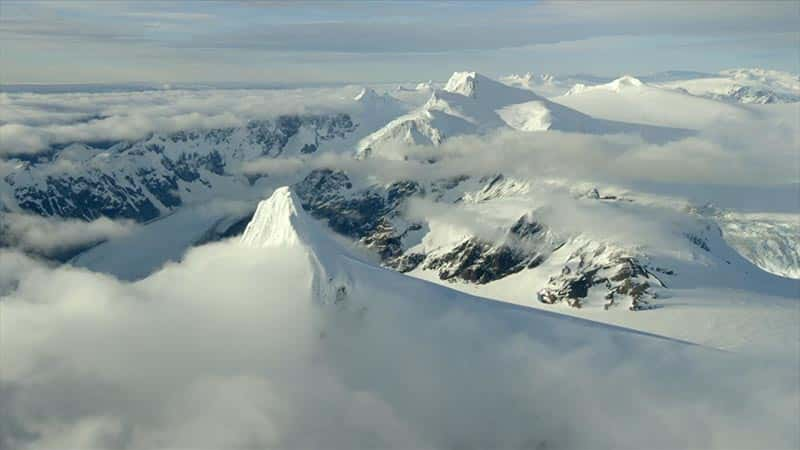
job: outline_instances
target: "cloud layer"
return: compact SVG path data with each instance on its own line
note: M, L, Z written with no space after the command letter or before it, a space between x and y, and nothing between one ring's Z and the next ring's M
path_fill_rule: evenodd
M604 2L587 8L582 2L465 2L398 4L345 3L315 4L313 8L289 3L236 2L222 7L213 3L189 6L182 4L70 2L6 2L0 40L9 59L15 62L3 74L12 82L181 81L391 81L440 78L466 64L483 71L520 72L531 70L584 72L587 63L606 74L632 70L643 72L679 67L700 70L718 70L731 65L764 65L785 70L797 70L796 4L789 2L644 2Z
M130 232L133 227L133 223L122 221L113 221L107 218L100 218L90 222L44 217L33 215L5 212L0 215L0 246L8 246L38 255L50 257L59 257L87 247L107 239L121 236Z
M315 303L311 297L311 273L306 256L293 250L253 250L225 242L193 249L181 264L173 264L139 283L129 283L67 267L49 269L16 253L1 253L3 325L3 369L0 381L2 448L334 448L642 448L792 448L798 441L796 426L798 392L793 367L789 361L762 361L643 340L638 344L594 334L591 343L576 335L561 336L558 328L529 331L509 327L499 313L409 300L400 292L371 291L367 280L354 290L352 302L368 305L367 310Z
M244 125L248 120L271 118L283 114L348 110L358 107L351 99L357 91L356 87L339 89L265 90L158 90L136 92L104 93L34 94L24 93L0 93L0 156L34 154L48 150L52 145L80 142L100 142L141 139L154 132L169 132L197 128L220 128Z

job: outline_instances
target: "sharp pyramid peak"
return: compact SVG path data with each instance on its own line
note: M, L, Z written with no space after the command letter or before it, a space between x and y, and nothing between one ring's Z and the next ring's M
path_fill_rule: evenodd
M482 105L489 108L493 108L502 107L511 104L524 102L542 99L531 91L507 85L478 73L473 71L468 72L455 72L450 78L444 88L443 91L468 97L478 101Z
M609 85L617 88L630 87L640 87L644 85L642 81L635 77L631 75L624 75L612 81Z
M446 84L444 88L445 91L456 93L474 98L475 96L481 79L489 79L473 71L466 71L464 72L454 72Z
M297 245L303 242L302 237L309 225L311 220L303 209L300 202L295 193L285 186L276 189L269 198L260 202L253 217L247 226L241 240L244 245L251 247L273 247Z

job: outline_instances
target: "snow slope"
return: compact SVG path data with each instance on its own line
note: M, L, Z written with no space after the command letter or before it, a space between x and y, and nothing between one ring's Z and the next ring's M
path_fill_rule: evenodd
M130 233L124 236L107 240L78 255L69 262L76 267L85 268L95 272L110 274L122 280L131 281L142 279L154 272L170 261L180 261L187 250L193 246L202 242L206 236L216 231L223 232L237 221L248 216L251 211L246 202L217 202L213 203L186 206L173 213L136 228Z

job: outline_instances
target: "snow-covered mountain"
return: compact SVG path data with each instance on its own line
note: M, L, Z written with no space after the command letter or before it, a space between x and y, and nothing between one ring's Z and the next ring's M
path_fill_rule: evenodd
M595 86L576 86L557 103L526 89L506 85L473 72L456 72L440 91L427 83L413 92L431 91L429 100L416 110L398 97L364 87L352 100L352 109L339 113L284 115L271 120L253 120L241 127L156 133L138 141L99 144L76 143L53 149L49 156L15 160L0 184L0 200L6 210L47 216L92 220L100 217L133 219L147 225L94 247L73 259L73 264L132 280L144 278L169 260L179 260L187 248L241 233L259 198L274 188L280 177L269 169L253 175L241 168L263 159L297 163L287 179L303 207L344 238L368 248L383 266L453 287L476 290L496 299L537 305L562 304L585 309L645 309L662 307L674 286L699 286L703 281L741 290L763 285L762 291L786 295L786 283L759 270L736 253L735 248L754 264L780 275L797 277L797 242L789 225L760 245L744 225L724 217L688 213L667 199L578 188L562 180L513 177L491 172L418 178L401 174L378 181L363 171L385 159L402 159L410 144L435 153L435 146L456 135L481 135L500 130L558 132L575 135L620 133L637 135L650 142L661 143L689 136L687 129L699 130L725 116L746 120L762 113L758 110L699 97L653 85L630 76ZM334 156L346 162L352 155L372 162L348 161L346 170L323 167L314 158ZM451 212L464 223L452 223L446 215L414 212L419 202ZM521 291L496 293L494 288L522 278ZM593 226L591 217L619 225L615 228ZM565 220L564 214L583 213L582 220ZM166 246L158 241L180 231ZM205 207L212 199L222 206ZM637 233L619 234L631 228Z
M779 71L754 68L750 69L731 69L713 73L690 71L667 71L644 75L627 76L651 85L679 91L697 96L734 103L755 104L792 103L800 101L800 75ZM512 74L499 79L504 83L538 92L549 98L561 96L572 90L580 90L587 87L603 85L614 82L614 78L585 75L559 75L547 74L535 75L530 72L522 75Z
M385 265L410 274L452 286L478 289L523 274L529 279L523 284L528 290L524 297L499 295L499 299L523 302L562 303L581 308L587 307L644 309L661 306L661 297L670 297L668 289L716 285L790 296L796 284L765 273L740 256L723 238L722 231L714 220L672 206L610 195L565 196L562 190L501 176L477 178L463 177L424 184L408 181L357 189L344 172L315 171L295 186L302 204L316 217L327 221L332 229L376 251ZM451 223L447 215L422 217L405 214L407 203L418 199L432 201L435 209L452 210L454 216L467 215L480 229ZM618 225L586 229L575 223L565 225L561 216L567 211L579 211L587 217L603 218Z
M664 87L683 90L691 94L705 97L733 102L749 104L793 103L800 102L800 76L786 72L760 69L737 69L725 70L718 73L700 77L690 77L673 80L666 80L660 84Z
M449 287L481 294L492 293L489 298L499 299L494 292L468 289L469 284L452 284L453 279L439 280L442 287L411 277L377 267L363 251L341 240L332 229L313 217L314 211L295 192L298 188L280 187L258 205L256 212L239 241L244 246L274 251L284 248L300 248L306 254L311 269L313 298L323 304L334 305L340 309L369 314L376 297L381 297L381 302L408 302L437 309L437 305L461 308L470 312L474 307L491 315L493 310L505 316L506 307L464 294L455 294ZM564 252L570 271L562 270L539 295L542 302L565 301L560 295L567 291L594 290L595 286L610 294L602 303L613 310L621 297L647 293L648 285L656 288L661 294L670 292L664 288L685 289L720 269L708 266L713 257L693 262L691 257L678 267L682 274L657 266L653 259L642 265L618 247L577 244L573 239L563 245L571 248ZM595 335L614 331L600 327L595 330L587 323L570 324L557 316L530 309L513 314L512 322L525 323L531 330L558 329L562 332L577 337L577 341L596 339ZM720 345L736 348L729 337L713 339L695 330L675 324L682 336L705 345ZM511 228L513 233L531 236L544 231L522 220ZM731 253L717 247L720 241L705 242L696 237L689 245L712 245L720 257L730 257ZM786 321L774 324L784 333L791 331ZM752 336L748 345L761 346L763 339ZM573 306L591 307L580 298L575 298ZM774 307L776 316L788 306L779 303ZM475 254L470 257L474 269L480 266ZM752 294L763 296L774 289ZM414 292L413 300L402 293ZM641 305L649 305L642 295ZM547 255L540 263L549 264ZM740 265L740 261L733 261L734 266ZM469 273L461 270L458 276ZM666 295L665 306L671 295Z
M625 75L608 83L588 86L581 84L576 85L564 95L552 99L557 102L602 118L621 121L636 121L656 126L665 126L696 130L704 129L715 123L722 121L745 121L754 119L758 114L737 104L729 104L710 99L694 96L686 92L646 83L637 78Z
M769 318L777 335L788 337L796 332L790 312L795 302L790 297L798 285L763 273L731 251L719 236L718 230L694 235L682 229L673 236L661 236L677 246L670 252L618 242L602 244L586 235L569 238L550 254L537 253L538 260L533 267L560 268L539 295L538 309L548 308L547 303L562 302L573 307L574 315L585 315L594 319L605 317L611 321L646 331L666 334L706 345L738 350L766 348L775 336L756 331L760 321ZM500 283L477 279L471 275L488 273L510 256L497 256L496 248L488 252L478 246L467 252L455 251L456 259L422 272L411 271L412 278L377 268L367 255L336 237L334 230L312 216L317 210L307 204L294 191L303 185L294 188L282 187L261 203L240 240L244 246L273 249L294 246L303 248L313 269L313 290L318 301L354 311L370 311L377 292L414 292L414 302L436 305L448 298L445 304L471 309L472 305L486 311L493 309L483 300L446 293L448 288L531 307L537 303L529 299L537 294L530 291L522 301L517 295L525 290L537 270L511 270ZM636 309L655 308L678 320L674 323L651 322L648 314L630 316L611 313L625 310L619 304ZM524 238L549 233L543 224L534 224L528 216L511 226L511 233ZM571 328L568 324L546 324L553 316L540 316L530 310L530 316L517 317L539 330L553 326ZM707 316L699 311L704 308L731 322L721 326L698 327L697 323ZM710 300L694 305L685 305L677 299L705 295ZM593 339L594 331L582 329L574 331L584 339ZM439 288L414 278L430 279L444 286ZM744 289L744 293L726 299L735 289ZM588 197L585 202L614 202ZM734 278L751 278L735 284ZM426 276L425 272L438 273L437 277ZM737 328L747 334L738 335L733 331ZM580 296L582 291L589 291L586 299ZM538 242L553 242L552 236ZM328 217L328 224L337 222ZM435 224L429 234L435 233Z
M386 148L381 154L387 158L403 156L392 154L391 149L399 146L438 145L449 137L472 134L483 134L503 128L532 132L550 130L595 134L608 134L623 133L638 134L647 139L660 142L688 135L686 130L664 128L638 124L634 121L627 123L598 119L540 96L529 90L506 85L474 72L455 72L441 90L435 90L428 101L421 107L390 122L384 127L360 141L358 147L359 157L367 157Z
M613 78L584 74L564 75L547 73L537 74L528 72L524 74L512 74L499 78L499 81L509 85L534 91L545 97L550 98L559 96L565 93L576 84L593 85L606 83L613 80Z

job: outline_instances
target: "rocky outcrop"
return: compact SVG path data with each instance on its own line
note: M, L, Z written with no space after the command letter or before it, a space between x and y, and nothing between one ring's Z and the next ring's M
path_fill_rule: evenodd
M527 269L535 268L544 262L549 255L561 245L558 239L543 225L525 214L507 230L504 238L498 242L492 242L473 237L464 240L451 249L444 252L438 252L428 256L414 253L399 258L396 264L399 270L407 271L412 270L422 264L423 269L437 271L440 279L451 281L458 280L471 283L486 284Z
M546 286L537 293L539 302L550 304L562 302L579 309L588 298L591 291L600 288L604 301L605 309L621 304L625 305L631 310L649 309L648 299L657 297L651 287L666 287L666 285L638 259L623 252L600 244L592 250L584 248L572 254L559 275L550 277ZM672 274L670 270L660 269L663 274Z
M769 89L750 86L742 86L736 85L730 87L725 93L714 93L709 96L714 99L741 103L748 104L764 104L787 103L794 103L800 101L800 96L784 93L780 93Z
M425 264L425 269L438 271L439 278L443 280L453 280L458 279L468 282L480 284L488 283L518 272L531 265L535 265L537 258L520 250L504 244L495 245L473 238L466 240L450 251L442 255L430 258Z

